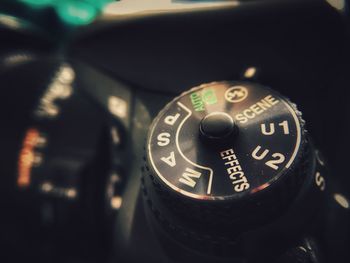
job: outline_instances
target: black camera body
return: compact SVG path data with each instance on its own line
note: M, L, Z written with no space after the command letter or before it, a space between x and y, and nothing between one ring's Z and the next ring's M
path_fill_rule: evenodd
M345 7L342 14L323 1L268 1L264 3L249 2L222 8L148 13L117 17L113 19L103 18L75 33L56 51L53 43L23 29L2 26L0 33L3 37L0 76L2 91L0 107L2 160L1 205L3 212L0 221L1 236L0 240L3 262L19 262L25 259L35 262L193 262L349 262L349 180L346 176L349 123L347 117L349 49L348 19Z

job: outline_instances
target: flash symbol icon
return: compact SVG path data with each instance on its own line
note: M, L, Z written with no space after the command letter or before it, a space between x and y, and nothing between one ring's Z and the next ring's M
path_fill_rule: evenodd
M234 86L230 88L225 92L225 99L229 102L233 103L237 103L243 101L248 95L248 89L242 86Z

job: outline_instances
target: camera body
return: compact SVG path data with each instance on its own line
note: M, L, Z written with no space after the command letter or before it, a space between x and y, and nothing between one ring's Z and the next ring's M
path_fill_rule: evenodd
M4 215L0 222L3 235L1 239L4 261L18 262L26 258L41 261L64 262L139 262L143 260L158 262L334 262L348 262L349 227L348 178L344 176L346 169L346 151L349 141L346 135L349 130L346 85L349 81L347 70L349 62L347 19L325 3L317 1L287 1L283 3L245 3L232 7L194 11L133 15L112 20L103 18L75 35L63 54L52 52L52 46L35 35L25 35L17 30L3 28L3 34L9 42L3 44L2 67L0 77L3 88L1 107L3 162L1 170L4 175L1 190ZM304 174L298 182L285 180L297 190L289 192L284 187L258 196L245 209L230 203L226 212L217 213L216 200L206 203L194 198L170 192L150 162L149 146L152 141L152 131L173 102L188 95L191 88L220 90L222 81L230 83L226 88L258 86L277 92L274 98L286 102L300 118L300 126L305 132L307 165L288 169L285 174ZM255 113L254 100L240 118L249 122L251 114L273 116L270 111ZM224 154L230 147L211 148L222 143L214 140L199 151L220 152ZM218 215L239 221L236 225L218 220ZM182 190L187 192L195 174L191 174ZM201 106L193 97L193 116ZM158 185L164 188L166 199L159 198ZM244 132L235 114L240 137ZM169 164L173 163L172 155L164 155ZM174 171L165 174L171 178L178 176ZM159 133L171 131L161 125ZM283 145L276 138L271 145ZM198 140L193 136L184 145ZM254 154L259 157L264 145ZM223 223L212 226L213 219ZM298 109L289 103L289 99L298 105ZM237 154L244 171L243 159ZM256 94L252 87L248 94ZM268 210L278 206L274 213ZM250 149L246 156L253 156ZM173 111L169 116L177 116Z

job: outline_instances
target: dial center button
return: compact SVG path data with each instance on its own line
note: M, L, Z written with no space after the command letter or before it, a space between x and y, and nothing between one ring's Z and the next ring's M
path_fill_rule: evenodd
M200 135L201 139L205 142L227 142L227 140L233 138L233 136L237 134L237 127L232 117L226 113L222 112L213 112L204 117L201 121L199 129L200 131Z

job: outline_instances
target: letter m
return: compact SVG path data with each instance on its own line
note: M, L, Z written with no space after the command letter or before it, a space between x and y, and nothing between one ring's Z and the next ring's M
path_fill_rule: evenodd
M192 169L188 168L187 167L184 173L183 173L181 178L178 180L182 183L193 188L195 187L196 183L193 179L194 178L199 179L201 175L201 173Z

